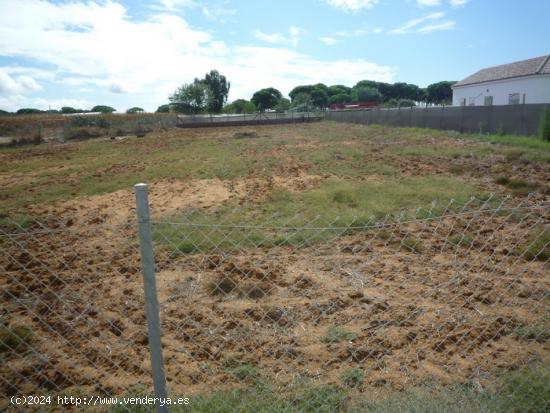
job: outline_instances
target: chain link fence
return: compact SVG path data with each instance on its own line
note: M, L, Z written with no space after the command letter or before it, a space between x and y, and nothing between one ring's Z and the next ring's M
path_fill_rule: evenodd
M97 411L153 411L145 396L170 397L170 405L156 408L172 411L491 411L544 412L550 407L550 204L545 200L487 197L459 205L453 202L366 219L274 215L266 218L253 209L186 210L169 218L138 204L139 217L79 217L75 210L58 217L3 217L0 224L0 256L2 307L0 318L0 410L82 410L84 405ZM21 404L24 395L53 398L49 404ZM131 404L128 397L143 398ZM141 267L145 270L145 293Z
M284 112L262 112L235 114L219 114L177 115L178 123L178 127L206 127L255 125L264 124L274 124L297 123L314 122L324 120L326 111L321 110L308 112L296 112L292 111Z

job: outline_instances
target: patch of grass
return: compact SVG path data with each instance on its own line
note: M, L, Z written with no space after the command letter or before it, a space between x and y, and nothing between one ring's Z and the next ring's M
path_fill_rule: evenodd
M522 158L526 153L526 151L522 149L510 149L512 150L508 150L504 153L505 155L506 160L511 161L516 161Z
M183 215L174 217L168 221L177 221L180 225L158 223L154 225L154 239L165 243L172 251L174 245L179 246L180 253L208 252L214 250L228 250L252 247L269 248L287 246L299 248L308 246L362 230L360 223L371 223L390 214L389 221L402 217L401 209L430 203L435 200L437 204L425 215L417 214L421 218L435 218L444 210L450 199L455 199L456 209L477 192L475 188L462 180L438 176L395 179L390 178L382 182L353 182L337 179L328 180L318 188L298 193L276 190L260 203L237 208L232 203L211 212L189 211ZM416 210L409 214L408 219L417 215ZM413 250L421 253L421 244Z
M172 255L188 254L197 253L195 252L200 252L200 247L197 246L190 242L183 242L177 245L175 250Z
M461 165L451 165L449 168L449 172L455 175L462 175L466 173L467 169L465 166Z
M333 142L313 151L308 156L304 156L304 160L311 162L312 166L308 172L321 175L330 174L341 177L346 176L353 177L373 175L392 175L396 173L396 169L389 165L381 162L368 160L369 153L367 148L358 143L356 147L348 147L336 144Z
M466 147L442 146L435 146L431 144L426 145L420 145L398 146L390 148L390 152L397 155L408 157L421 157L428 158L443 157L455 159L463 157L471 157L482 158L492 153L494 148L482 145L470 145Z
M529 182L522 179L514 179L507 176L499 176L493 181L497 184L502 185L513 191L515 193L519 195L526 195L538 189L539 188L539 184L533 182Z
M346 390L339 386L327 384L313 385L309 380L297 380L287 386L270 386L262 382L243 388L193 395L188 406L171 406L170 412L225 413L237 412L244 413L292 413L296 412L313 413L321 412L326 413L360 412L375 413L417 413L421 412L438 413L546 413L550 404L550 366L540 363L532 363L514 372L506 373L495 380L494 384L483 389L470 383L446 386L435 384L399 391L390 392L385 396L373 396L368 392L360 393L353 389ZM154 412L153 406L135 406L131 411L142 412ZM110 407L110 413L127 412L128 406Z
M390 231L386 230L382 229L384 230L381 230L376 233L376 237L381 240L386 241L390 240L392 238L392 234Z
M543 228L539 228L534 231L531 235L527 241L517 252L518 254L523 255L525 259L530 261L533 260L545 261L550 259L550 230Z
M340 377L342 382L348 387L355 388L363 384L365 375L365 374L362 368L354 367L343 372Z
M427 412L440 413L478 413L483 412L506 413L540 413L547 412L550 405L550 384L548 380L550 369L547 365L539 364L531 364L515 372L507 373L498 379L495 385L481 391L476 386L469 384L446 386L421 387L402 392L396 392L384 400L361 403L356 411L383 413L401 412L406 413Z
M519 327L514 330L514 334L520 339L528 340L532 341L536 341L540 343L545 343L550 341L550 329L548 326L538 325L527 325Z
M358 205L358 203L353 192L349 190L337 190L333 195L333 201L339 204L344 204L352 208L356 208Z
M419 254L423 253L425 250L425 248L421 240L411 236L408 236L401 241L401 245L408 251Z
M9 351L14 352L21 351L25 351L33 339L33 335L32 330L24 326L0 326L0 352L4 352Z
M450 243L457 246L468 247L472 247L475 243L475 241L470 235L466 234L460 234L449 237L449 241Z
M529 182L522 179L510 179L506 186L510 189L515 193L525 195L534 191L540 186L537 183Z
M237 366L228 368L227 371L233 376L240 381L257 381L260 377L259 370L257 367L250 364L242 364Z
M357 337L357 334L338 326L330 325L326 331L325 336L321 337L321 342L326 343L332 343L346 341L351 341Z
M501 185L508 185L510 181L510 178L506 176L500 176L495 179L495 183Z
M550 369L547 365L539 363L533 363L518 370L504 375L497 390L495 403L497 411L506 412L515 412L538 413L548 412L550 408Z

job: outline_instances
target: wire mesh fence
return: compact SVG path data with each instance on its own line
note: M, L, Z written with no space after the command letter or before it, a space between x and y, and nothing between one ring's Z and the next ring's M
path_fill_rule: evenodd
M518 200L489 197L460 204L450 203L369 218L315 216L311 211L289 217L282 212L268 217L251 208L191 209L167 218L154 210L146 223L151 226L164 368L171 411L546 411L550 406L550 263L550 203L532 198ZM136 218L75 217L69 213L63 217L4 217L0 224L2 310L0 321L0 376L1 410L80 409L85 404L101 411L152 409L142 398L133 404L125 398L154 396L147 323ZM30 396L53 397L49 405L14 404L15 399Z
M242 125L265 124L298 123L320 121L325 118L325 111L319 109L318 111L304 112L286 111L288 112L262 112L235 114L208 114L186 115L177 115L177 125L180 127L194 127L217 126L237 126Z

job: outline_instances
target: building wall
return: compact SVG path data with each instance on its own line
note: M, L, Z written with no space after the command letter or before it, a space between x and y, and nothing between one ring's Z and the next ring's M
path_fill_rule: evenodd
M453 90L453 106L461 106L461 100L465 98L466 106L471 106L471 102L474 102L474 106L485 106L485 96L493 96L493 105L509 105L509 95L515 93L520 93L520 103L533 104L546 103L550 103L550 75L544 76L539 76L541 75L517 79L489 82L468 86L458 87Z

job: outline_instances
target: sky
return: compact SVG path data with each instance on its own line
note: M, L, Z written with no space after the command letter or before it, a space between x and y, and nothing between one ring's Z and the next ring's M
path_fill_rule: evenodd
M283 0L271 1L228 0L82 1L0 0L0 109L14 111L22 107L59 109L62 105L88 109L97 104L111 105L120 112L136 105L152 112L161 104L168 103L168 96L179 86L214 69L227 77L231 84L229 101L241 98L249 99L255 91L265 87L275 87L285 95L298 85L319 83L353 85L363 79L391 82L409 82L423 87L440 80L460 80L482 68L550 54L550 0Z

